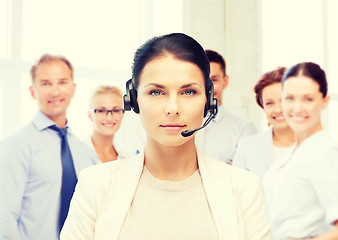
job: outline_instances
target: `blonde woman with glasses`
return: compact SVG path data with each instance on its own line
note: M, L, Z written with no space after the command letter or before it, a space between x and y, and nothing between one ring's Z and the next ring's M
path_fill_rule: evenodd
M119 129L123 118L124 112L122 100L122 94L121 90L117 87L113 86L99 86L95 91L91 98L90 103L90 108L88 112L88 116L91 121L93 126L93 130L92 134L85 139L86 142L91 146L92 146L101 162L107 162L126 157L124 152L118 147L114 143L114 138L116 133Z

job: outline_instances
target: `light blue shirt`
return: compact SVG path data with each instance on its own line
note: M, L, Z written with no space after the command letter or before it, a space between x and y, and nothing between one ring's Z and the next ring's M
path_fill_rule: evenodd
M32 122L13 135L0 142L0 239L23 240L57 240L59 237L57 226L60 202L61 177L62 173L61 154L61 140L56 131L47 128L55 123L39 111ZM77 176L81 170L98 162L96 155L87 145L68 131L68 139Z

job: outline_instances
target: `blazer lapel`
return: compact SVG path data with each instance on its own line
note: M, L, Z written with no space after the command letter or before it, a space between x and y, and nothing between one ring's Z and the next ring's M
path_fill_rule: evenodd
M205 191L208 201L215 223L218 233L220 239L243 239L243 232L240 225L241 221L241 216L238 215L238 205L235 198L236 194L234 191L231 180L231 176L229 176L223 167L220 169L217 164L225 164L223 163L214 162L212 159L206 159L209 158L198 151L198 160L199 168L201 175ZM232 167L227 165L224 167Z
M143 170L144 160L144 156L143 152L130 159L126 160L127 161L116 174L112 179L110 187L108 190L109 195L106 198L104 207L101 212L101 216L97 222L96 227L97 229L104 228L104 230L97 231L95 238L100 240L107 239L111 240L114 239L118 239L119 234L126 216L131 204L141 175Z

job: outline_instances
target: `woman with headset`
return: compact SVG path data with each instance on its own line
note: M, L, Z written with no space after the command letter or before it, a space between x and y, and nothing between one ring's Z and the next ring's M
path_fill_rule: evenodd
M147 142L143 152L129 159L119 160L84 170L81 174L73 197L68 216L61 234L61 239L98 239L102 240L107 239L224 239L271 239L265 204L265 199L259 179L251 173L210 158L196 148L194 131L201 126L203 118L210 112L209 121L217 112L217 101L213 97L213 85L209 78L210 65L203 48L192 38L180 32L150 39L138 49L135 55L132 70L132 80L127 82L127 94L125 98L125 109L133 109L140 117L147 134Z
M267 198L269 217L273 238L277 240L302 239L325 240L338 240L338 147L323 128L321 121L321 111L327 107L329 100L327 93L327 83L325 73L317 64L310 62L304 62L293 66L283 75L282 103L285 117L296 136L296 144L291 156L281 161L275 161L264 177L263 183Z

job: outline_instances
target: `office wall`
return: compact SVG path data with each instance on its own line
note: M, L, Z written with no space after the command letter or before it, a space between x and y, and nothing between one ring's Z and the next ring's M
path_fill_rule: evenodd
M259 17L260 1L256 0L211 0L207 1L199 0L184 1L184 31L198 40L204 48L216 50L223 55L227 63L227 70L230 80L229 86L224 93L224 104L227 109L235 114L253 121L258 129L263 129L265 121L262 117L261 111L256 104L254 98L253 88L261 72L260 60L261 56L259 39L260 35Z

